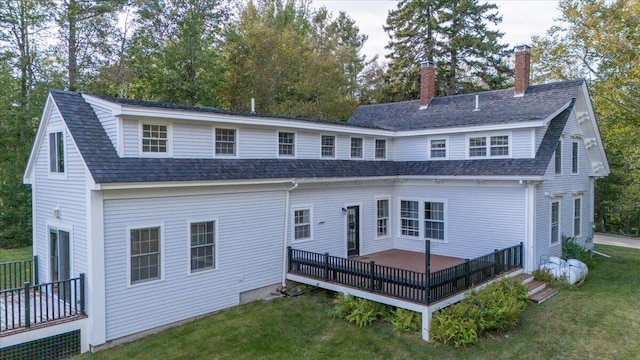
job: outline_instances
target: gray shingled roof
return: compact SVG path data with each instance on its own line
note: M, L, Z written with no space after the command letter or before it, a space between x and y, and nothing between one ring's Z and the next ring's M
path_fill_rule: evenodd
M577 96L578 92L585 80L576 80L529 86L523 97L514 97L513 89L489 91L452 96L433 98L426 109L420 110L420 100L395 103L368 105L358 107L347 123L358 126L366 126L382 128L396 131L498 124L540 120L544 120ZM479 102L479 111L474 111L477 94Z
M545 172L557 143L571 111L572 105L552 120L539 149L534 159L497 159L399 162L387 161L274 159L186 159L164 158L120 158L92 108L79 93L62 91L50 91L57 106L94 180L98 183L193 181L202 181L258 179L319 178L333 178L395 176L409 175L426 176L542 176Z

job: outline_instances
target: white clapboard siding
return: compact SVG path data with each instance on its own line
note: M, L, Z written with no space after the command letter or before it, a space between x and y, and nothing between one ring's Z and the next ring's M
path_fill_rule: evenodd
M123 120L123 144L124 152L123 157L139 157L141 145L140 146L139 129L138 122L135 120Z
M512 156L514 158L531 158L531 142L532 142L530 129L518 129L512 131L512 135L510 139L511 144Z
M111 110L97 105L91 105L91 106L108 136L114 147L117 148L117 122L116 117L111 114Z
M239 304L239 293L281 282L283 258L283 237L284 191L269 192L252 192L232 194L164 197L160 191L157 198L122 200L106 200L104 206L105 249L106 317L107 340L113 339ZM131 286L127 283L127 228L143 227L162 224L162 231L164 280ZM217 246L219 264L217 270L189 274L189 241L188 222L193 221L203 221L217 218L218 233Z
M264 158L274 158L277 156L278 148L277 144L278 140L277 132L275 129L269 128L242 127L239 131L238 142L239 154L240 158L249 158L253 159Z
M36 253L39 257L39 278L41 282L51 281L50 262L50 249L48 225L58 228L71 231L71 249L72 253L71 264L72 277L76 277L81 273L86 273L88 269L87 260L87 246L85 204L86 185L86 168L75 145L72 140L69 132L65 130L65 167L66 179L54 178L49 178L48 131L37 152L35 167L35 193L33 199L36 209L34 223L36 227L34 243ZM60 114L57 109L53 108L46 128L62 129L63 125ZM60 208L60 217L56 219L53 213L54 208Z
M394 142L394 156L393 160L398 161L423 161L428 160L428 140L427 136L413 136L409 137L397 138Z
M421 201L420 220L424 219L424 210L422 202L427 201L446 202L445 227L446 243L436 241L432 241L432 253L442 255L466 258L475 258L497 249L513 246L525 240L524 228L525 224L525 208L524 204L525 192L522 187L516 186L514 181L514 185L499 187L481 185L457 186L447 186L446 183L432 186L400 185L396 187L395 211L391 216L400 218L399 203L401 199ZM396 248L414 251L424 251L424 223L420 224L420 238L409 238L400 236L400 230L396 223L395 234L397 238L394 244Z
M176 158L211 158L213 155L213 128L209 125L200 125L180 123L174 123L173 128L173 156Z

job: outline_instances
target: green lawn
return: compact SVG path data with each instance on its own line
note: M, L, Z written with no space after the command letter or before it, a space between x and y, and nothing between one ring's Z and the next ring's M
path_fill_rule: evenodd
M4 249L0 248L0 263L20 260L24 260L32 258L32 247L23 247L25 248L8 249Z
M551 299L540 305L530 305L519 328L506 334L493 334L482 339L477 346L455 349L451 347L424 342L416 335L395 336L388 324L379 323L367 328L359 328L344 321L330 318L332 295L322 291L296 298L283 298L268 302L256 302L233 308L205 318L149 336L143 339L93 354L84 354L80 359L279 359L287 358L300 359L513 359L634 359L640 353L640 251L597 245L598 250L612 256L611 260L599 257L597 269L592 270L584 283L575 289L565 289ZM188 297L184 305L188 306Z

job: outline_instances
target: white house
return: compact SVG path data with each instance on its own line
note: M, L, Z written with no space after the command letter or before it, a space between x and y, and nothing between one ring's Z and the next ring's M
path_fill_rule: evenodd
M421 100L359 107L347 122L340 123L225 111L217 109L114 98L64 91L50 91L24 178L33 190L33 251L39 260L39 280L45 282L86 274L86 322L82 337L92 348L238 304L286 279L287 247L344 257L395 249L424 252L425 240L431 240L431 254L470 259L523 242L525 272L533 271L542 256L561 254L561 235L574 236L583 244L592 238L594 180L610 173L585 81L579 80L529 86L529 49L523 48L516 52L516 86L512 89L434 98L433 66L424 63Z

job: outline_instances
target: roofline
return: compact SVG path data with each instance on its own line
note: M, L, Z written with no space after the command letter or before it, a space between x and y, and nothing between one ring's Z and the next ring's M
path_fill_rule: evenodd
M28 160L23 177L23 184L33 184L33 168L35 165L38 149L40 149L46 129L46 123L45 119L48 119L52 110L55 105L55 101L52 96L51 92L48 92L46 102L40 118L39 124L30 154Z
M418 180L465 180L488 181L546 181L545 177L528 175L520 176L455 176L449 175L445 176L423 175L401 175L399 176L381 176L359 177L325 177L303 178L286 178L254 180L240 179L233 180L193 181L140 182L105 183L93 185L92 190L102 191L115 190L140 189L158 189L178 187L186 188L210 186L235 186L289 184L294 183L304 184L345 182L356 181L378 181L391 180L395 181Z
M573 100L571 100L557 110L553 113L543 120L544 126L548 126L551 121L570 106L572 105Z
M595 131L594 131L599 149L602 157L605 169L604 174L598 177L604 177L610 175L610 168L604 147L604 143L602 141L599 128L597 122L590 95L586 82L587 81L583 81L581 88L582 92L585 99L585 103Z
M393 133L395 137L421 136L426 135L437 135L441 134L464 133L471 132L494 131L529 128L541 127L545 126L546 119L544 120L521 122L512 122L500 124L492 124L473 126L462 127L458 126L454 127L445 127L433 129L411 130L397 131Z

